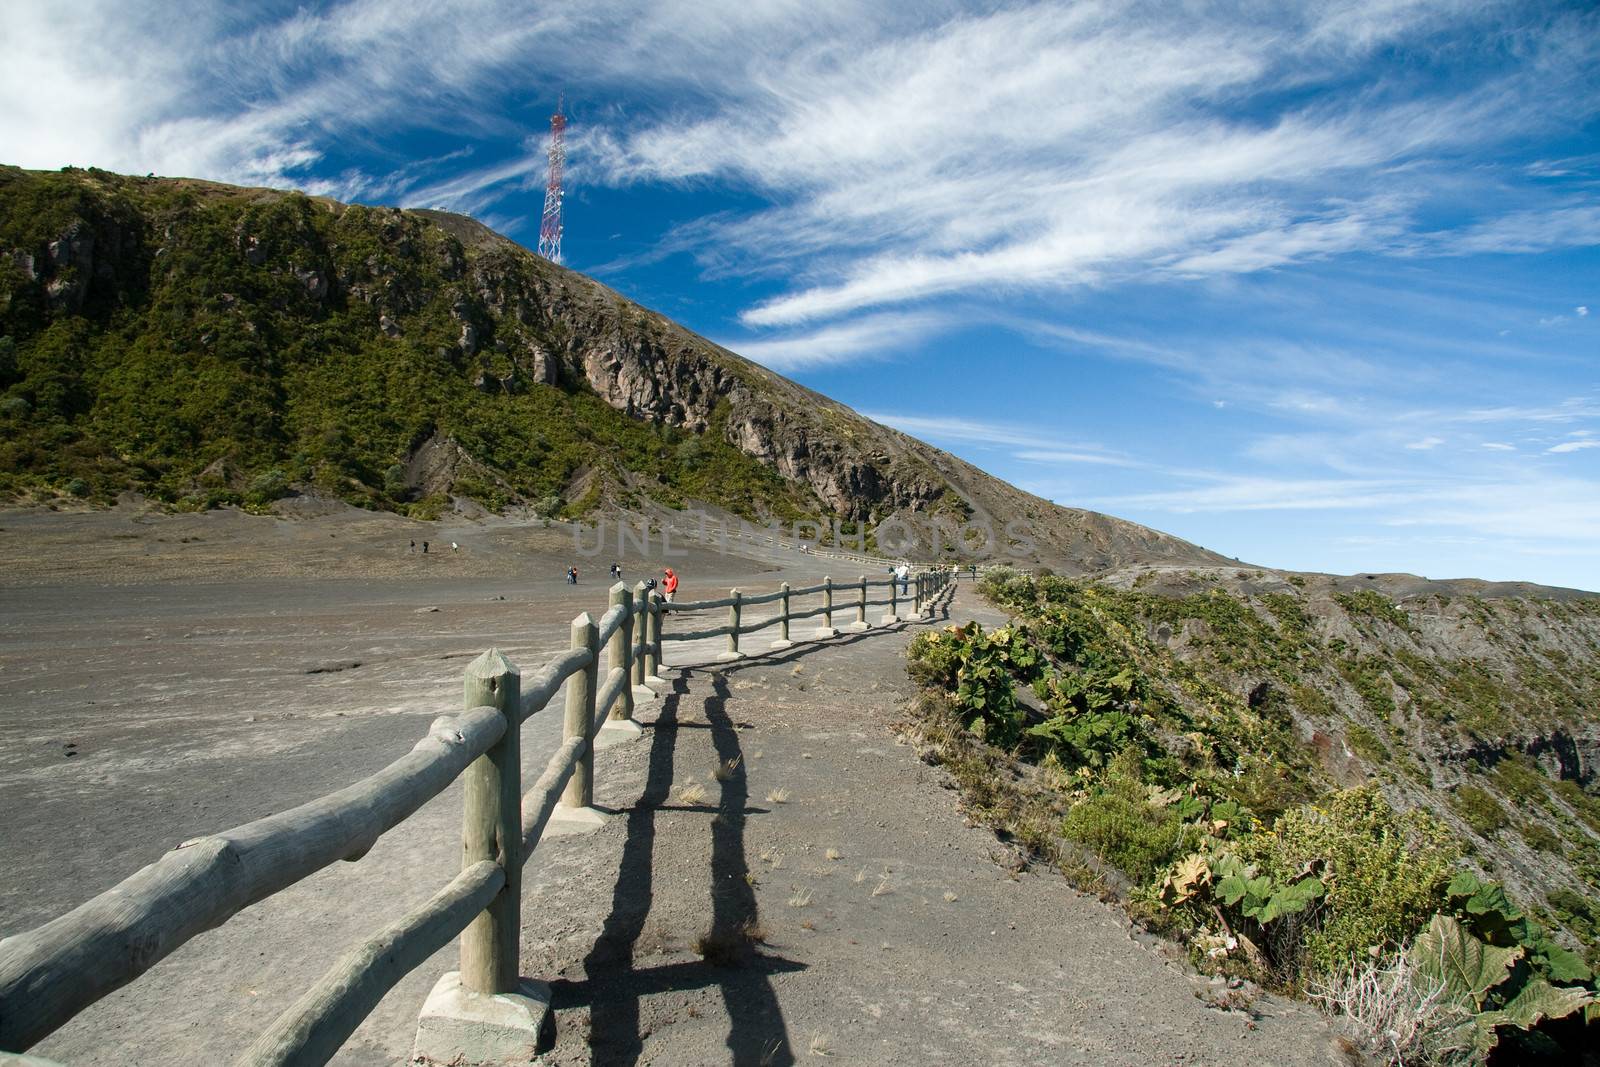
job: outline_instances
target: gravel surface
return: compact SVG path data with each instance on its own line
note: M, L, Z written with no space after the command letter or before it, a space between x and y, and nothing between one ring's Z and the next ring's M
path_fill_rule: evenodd
M550 1063L788 1063L803 1057L878 1064L915 1056L936 1063L1336 1063L1326 1028L1309 1008L1258 996L1249 1014L1207 1007L1216 990L1131 934L1123 916L1048 873L1008 874L1009 856L989 832L967 825L942 775L896 743L890 727L910 697L902 659L910 624L715 664L719 641L669 647L668 693L639 710L644 736L597 756L597 801L611 816L594 834L547 839L526 867L522 973L552 980L558 1011ZM186 839L300 804L372 772L411 748L434 716L460 705L460 669L484 647L498 646L527 671L564 644L572 615L603 610L605 557L577 561L560 531L464 521L449 529L335 509L289 521L228 513L167 517L129 508L73 514L0 512L0 930L4 937L66 912ZM445 883L458 868L459 785L382 839L361 862L333 866L201 936L52 1035L35 1051L71 1064L226 1063L356 941ZM754 559L697 550L673 559L694 598L814 582L828 569L854 580L857 565L776 551ZM400 982L334 1061L361 1065L405 1062L422 998L456 957L452 946ZM524 727L524 775L531 781L559 738L559 699ZM463 547L424 559L406 547L412 537ZM987 610L963 592L952 610L963 619ZM626 559L630 582L662 560ZM585 567L579 587L560 580L568 561ZM706 934L714 941L716 966L694 950ZM746 641L747 653L766 648L776 629Z

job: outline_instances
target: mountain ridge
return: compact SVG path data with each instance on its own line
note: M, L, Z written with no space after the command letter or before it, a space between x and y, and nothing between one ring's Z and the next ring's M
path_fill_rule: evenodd
M3 417L22 439L0 455L4 491L62 491L103 501L133 487L175 506L264 505L283 492L313 487L365 506L437 515L443 496L472 498L492 508L523 502L575 517L648 499L672 507L700 499L751 518L839 518L852 530L901 519L929 555L952 545L949 531L969 523L995 532L970 535L978 558L1012 557L1083 573L1135 562L1229 565L1228 558L1135 523L1047 502L714 344L591 279L548 262L472 219L440 211L372 208L294 193L187 179L132 178L95 170L42 173L3 168L0 182L0 336L11 338L0 358ZM1007 523L1025 523L1025 535L1001 542ZM595 398L634 425L607 418ZM66 446L64 461L47 454L50 443ZM709 461L717 476L695 475Z

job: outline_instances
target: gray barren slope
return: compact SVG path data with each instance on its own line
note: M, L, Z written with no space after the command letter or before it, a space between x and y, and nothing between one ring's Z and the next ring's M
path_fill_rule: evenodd
M691 666L714 649L684 648L667 699L646 710L646 736L598 757L597 800L614 814L598 835L547 841L527 868L522 971L555 980L560 1013L555 1062L785 1062L824 1047L842 1062L893 1062L912 1054L932 1062L1323 1062L1324 1028L1308 1010L1263 997L1255 1019L1206 1007L1211 988L1130 935L1121 915L1044 872L1009 876L1010 851L959 815L955 794L891 732L907 697L902 632L847 637L717 672ZM0 937L38 924L98 893L185 839L283 810L347 784L399 756L460 698L461 667L491 644L528 669L563 647L569 618L604 601L597 559L576 588L560 581L572 549L549 531L481 521L446 528L342 510L293 522L221 512L175 517L122 510L5 515L0 541L9 582L0 588L0 850L8 859L0 894ZM225 1063L355 942L450 879L459 864L459 786L382 839L361 862L334 866L203 935L45 1040L38 1051L71 1064ZM702 552L676 560L694 597L843 577L840 561L777 551L760 560ZM340 1053L339 1064L395 1064L407 1055L420 1003L439 974L455 966L452 947L403 981ZM768 942L740 967L709 966L693 950L696 937L752 918ZM524 775L536 774L559 737L560 711L535 716L524 730ZM462 550L422 557L406 547L425 534ZM692 777L707 793L694 805L679 796ZM712 768L733 758L738 774L719 784ZM629 559L630 580L664 561ZM994 618L970 600L956 614Z

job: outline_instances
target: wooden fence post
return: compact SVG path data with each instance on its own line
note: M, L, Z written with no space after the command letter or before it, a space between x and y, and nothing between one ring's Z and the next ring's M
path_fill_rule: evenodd
M887 614L883 618L883 623L888 624L898 621L898 575L891 569L889 579L889 588L890 596Z
M632 611L632 599L625 584L619 581L611 590L610 607L620 607L624 610L621 622L609 640L607 650L607 672L621 667L627 680L610 710L609 720L632 720L634 712L632 645L633 620Z
M733 589L730 593L732 602L729 607L728 622L729 629L726 651L718 655L717 659L724 662L736 660L742 658L742 654L739 649L739 632L742 610L742 597L739 589Z
M866 576L862 574L859 578L859 594L855 621L849 628L856 632L862 632L868 630L867 615L868 586Z
M631 686L636 707L640 701L656 700L658 694L647 685L647 655L650 638L650 631L648 615L648 592L645 584L642 580L635 585L633 593L634 618L629 622L632 627L631 668Z
M564 726L564 741L579 737L588 738L595 714L598 672L598 631L591 617L585 612L572 621L570 647L587 649L592 655L591 661L583 670L573 674L567 682ZM568 808L590 808L593 804L593 745L586 742L583 754L575 766L561 799L561 806Z
M779 638L770 645L773 650L780 650L792 647L792 642L790 638L790 586L788 582L782 582L780 586L780 631Z
M464 674L464 709L493 705L506 719L506 731L498 742L468 767L464 782L463 870L487 859L505 871L505 884L486 909L474 919L460 937L460 982L466 990L481 993L510 993L518 990L521 844L520 731L520 672L495 648L474 659Z
M644 647L645 684L650 685L659 683L659 661L661 649L662 605L659 595L649 590L646 595L645 613L641 620L646 628Z
M815 632L815 636L819 638L826 638L836 636L838 631L833 627L833 585L831 576L825 576L823 585L824 609L822 625Z
M924 576L919 573L915 577L913 600L913 618L920 618L922 613L924 597Z

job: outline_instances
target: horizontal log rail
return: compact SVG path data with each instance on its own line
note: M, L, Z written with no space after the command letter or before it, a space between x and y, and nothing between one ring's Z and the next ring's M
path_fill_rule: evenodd
M722 599L688 602L673 601L670 605L672 613L682 613L730 607L735 601L732 596ZM773 593L740 598L744 606L779 601L784 594L781 590ZM825 584L820 584L815 586L789 589L790 597L811 595L822 593L829 587ZM895 579L867 580L867 588L884 588L894 583ZM860 588L860 582L847 585L833 585L832 588L837 591Z
M666 606L645 584L612 587L610 607L596 624L586 613L573 620L571 644L525 678L495 649L483 654L465 671L463 712L439 717L409 753L353 785L278 814L183 844L102 894L33 930L0 941L0 1051L23 1052L111 991L131 982L193 937L339 860L358 861L385 834L465 774L462 873L430 898L350 950L241 1055L238 1067L324 1064L401 978L460 936L462 988L483 993L509 993L516 989L521 871L559 810L592 807L594 742L606 724L631 721L636 695L651 696L664 642L727 637L731 657L738 657L738 636L781 625L779 648L788 646L791 622L823 615L830 634L834 613L855 610L857 628L866 629L868 606L888 606L883 623L901 621L901 604L922 615L951 588L948 570L913 577L778 589L772 593ZM567 704L563 739L526 793L520 787L520 725L565 689ZM663 620L679 613L728 608L729 624L698 632L663 632ZM780 603L780 613L745 624L744 606ZM792 599L821 593L823 605L794 611ZM872 588L889 588L888 599L868 600Z
M505 870L489 860L470 866L433 897L352 950L265 1031L236 1062L236 1067L276 1067L283 1064L327 1062L382 999L400 980L459 935L488 904L506 883Z
M361 856L384 833L434 797L502 737L505 722L493 709L477 708L456 717L440 717L411 752L370 777L328 796L228 831L187 842L109 890L45 925L0 941L0 1049L22 1052L86 1007L134 979L196 935L222 924L234 914L339 860Z

